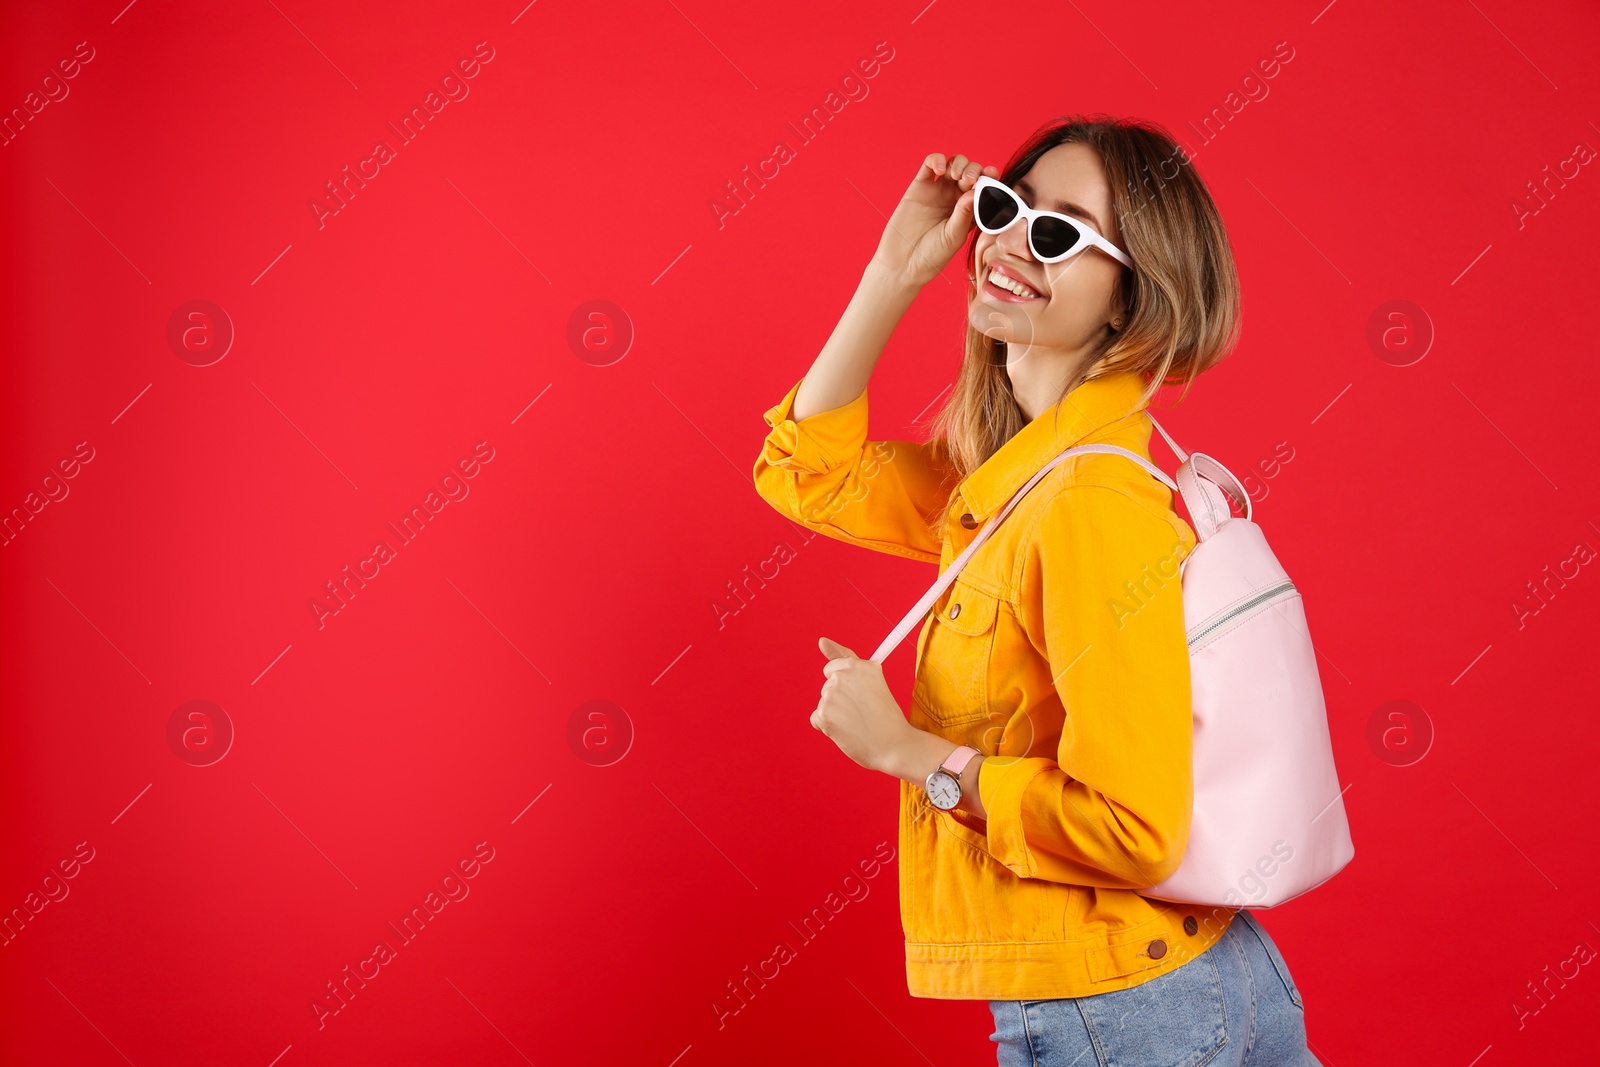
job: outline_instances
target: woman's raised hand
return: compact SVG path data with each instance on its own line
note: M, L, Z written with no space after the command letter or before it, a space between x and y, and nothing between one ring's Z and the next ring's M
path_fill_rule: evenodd
M948 158L940 152L928 155L889 220L872 261L908 283L920 287L934 279L957 252L973 228L973 187L981 173L998 179L999 171L993 166L983 167L961 154Z

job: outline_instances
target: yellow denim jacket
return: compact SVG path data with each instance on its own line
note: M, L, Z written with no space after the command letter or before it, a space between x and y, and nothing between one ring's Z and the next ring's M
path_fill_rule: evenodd
M938 601L919 634L909 720L915 726L985 753L977 784L987 819L932 808L921 785L901 781L899 823L900 900L911 995L943 999L1013 1000L1076 997L1142 984L1194 958L1227 931L1234 909L1168 904L1138 894L1174 872L1187 844L1193 798L1190 670L1178 565L1196 543L1192 529L1173 511L1173 492L1126 457L1091 453L1064 461L1028 493ZM764 416L770 430L753 471L758 494L789 518L836 539L946 567L1024 482L1061 450L1080 443L1114 443L1148 458L1152 422L1138 402L1144 379L1136 372L1121 372L1082 384L1021 430L964 481L957 476L942 442L869 441L867 396L796 423L790 415L799 383ZM954 492L946 526L933 526Z

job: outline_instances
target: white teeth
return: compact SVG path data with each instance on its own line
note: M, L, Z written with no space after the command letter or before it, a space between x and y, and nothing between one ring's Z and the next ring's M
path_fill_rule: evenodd
M992 284L1025 298L1036 298L1040 295L1028 287L1004 275L997 270L991 270L988 279Z

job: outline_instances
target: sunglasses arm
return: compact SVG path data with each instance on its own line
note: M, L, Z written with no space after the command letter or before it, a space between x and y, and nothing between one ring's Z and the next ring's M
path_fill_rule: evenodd
M1133 269L1133 263L1130 257L1108 241L1096 234L1092 236L1092 243L1110 255L1129 269Z

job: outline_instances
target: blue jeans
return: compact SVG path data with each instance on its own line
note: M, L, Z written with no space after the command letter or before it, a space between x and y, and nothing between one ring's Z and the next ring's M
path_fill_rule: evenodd
M998 1067L1309 1067L1321 1063L1308 1049L1300 994L1276 945L1248 910L1239 910L1224 935L1204 953L1160 977L1130 988L1082 997L1031 1001L990 1000L996 1030L989 1036L998 1046Z

